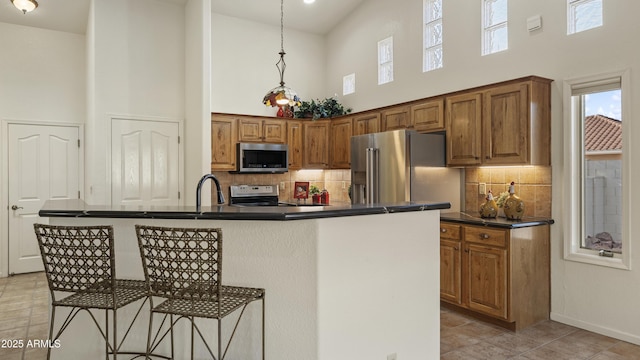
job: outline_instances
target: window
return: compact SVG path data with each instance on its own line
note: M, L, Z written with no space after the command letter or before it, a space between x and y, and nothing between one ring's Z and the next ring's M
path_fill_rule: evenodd
M621 268L628 268L629 260L628 201L624 195L627 191L628 183L628 157L625 157L625 145L627 138L624 124L628 119L624 111L628 73L624 72L604 76L565 81L565 102L570 105L565 124L565 160L568 165L565 184L568 206L565 240L565 259Z
M568 28L567 33L571 34L602 26L603 22L603 15L602 0L567 0L567 18Z
M355 73L353 73L343 77L343 95L347 95L350 94L355 93L355 81L356 81L355 77Z
M507 0L483 0L482 13L482 25L483 29L482 34L482 55L486 55L502 51L508 49L507 9Z
M442 0L423 0L423 11L424 27L423 40L424 44L423 63L423 72L429 71L443 67L443 52L442 48L443 36L442 13Z
M378 83L379 85L391 82L393 81L393 37L389 37L385 39L378 42Z

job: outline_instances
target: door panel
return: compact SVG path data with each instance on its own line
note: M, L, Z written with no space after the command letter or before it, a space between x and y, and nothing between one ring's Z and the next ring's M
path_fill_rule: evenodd
M167 122L114 119L112 125L112 205L176 205L180 204L179 193L179 144L178 140L179 126L178 122Z
M42 263L33 227L34 222L48 223L48 218L39 218L38 213L46 200L78 198L79 188L79 150L78 145L79 131L78 127L26 125L22 124L10 124L8 128L9 144L9 232L9 274L43 271ZM16 210L11 209L15 204Z

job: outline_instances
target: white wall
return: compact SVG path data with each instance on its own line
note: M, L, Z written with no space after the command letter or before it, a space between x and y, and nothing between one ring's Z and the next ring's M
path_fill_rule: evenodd
M183 5L168 2L151 0L92 0L87 36L88 67L90 71L88 75L87 146L86 188L85 197L88 203L101 204L109 202L110 171L107 167L108 134L110 134L110 120L113 115L126 115L132 118L157 118L179 120L184 119L185 73L185 11Z
M280 80L278 71L275 65L279 60L280 44L280 27L258 23L214 13L212 17L212 76L211 111L245 114L275 116L276 108L263 106L262 100L267 91L279 85ZM297 92L304 101L325 96L325 58L326 54L323 37L285 28L284 39L285 61L287 65L284 75L285 84Z
M211 71L211 0L188 0L185 9L185 95L185 157L185 192L183 196L186 204L195 205L195 188L199 179L203 174L210 173L211 163ZM205 186L202 196L204 206L210 204L210 187Z
M421 73L422 15L420 0L368 0L328 35L326 48L330 50L327 62L327 93L341 92L343 75L355 72L357 81L355 94L344 97L344 103L358 111L532 74L553 79L552 90L552 158L553 176L552 215L556 222L552 227L551 271L552 281L552 318L564 322L640 344L640 264L640 244L635 235L640 231L640 223L631 223L631 244L623 244L631 253L632 271L618 270L563 260L563 228L566 221L563 217L563 114L562 93L563 79L631 68L631 90L634 95L640 93L640 47L632 45L640 29L636 16L640 11L640 1L604 2L604 27L566 36L566 1L509 1L509 50L484 57L480 55L480 1L444 0L444 68L430 73ZM381 86L377 86L376 57L376 42L390 35L394 35L394 53L395 82ZM526 17L541 14L543 28L531 34L526 29ZM632 139L640 136L640 126L635 126L633 119L626 119ZM630 169L631 185L640 181L640 166ZM640 202L640 194L632 187L629 195L631 205ZM625 151L630 157L638 153L633 144L625 144ZM640 102L632 102L630 114L640 114ZM638 218L633 212L629 218Z
M85 37L81 35L4 23L0 23L0 47L2 54L0 58L0 119L9 120L49 121L83 123L85 112Z

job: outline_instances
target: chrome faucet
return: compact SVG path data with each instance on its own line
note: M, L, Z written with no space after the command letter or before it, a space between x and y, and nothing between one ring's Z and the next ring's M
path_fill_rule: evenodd
M219 205L224 205L225 201L221 188L220 184L217 178L212 174L205 174L199 181L197 185L196 194L196 207L198 212L201 207L201 190L204 183L207 179L212 179L215 184L217 191L217 200Z

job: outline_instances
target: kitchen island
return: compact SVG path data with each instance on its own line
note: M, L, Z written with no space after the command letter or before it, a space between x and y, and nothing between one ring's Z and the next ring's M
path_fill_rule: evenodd
M114 226L117 275L121 278L144 278L134 228L135 224L181 227L219 227L223 229L224 241L223 284L266 288L266 358L284 360L375 359L394 354L403 359L439 359L439 232L440 210L450 208L450 203L411 203L299 207L254 207L210 206L199 211L194 207L113 207L88 205L79 200L48 201L39 213L55 225L86 225L109 224ZM103 353L103 345L98 334L89 328L89 318L72 324L63 336L61 349L54 349L52 358L96 358ZM247 310L227 354L229 359L258 359L260 351L260 305L252 305ZM146 326L142 324L135 327L130 344L143 349L146 341ZM179 358L185 358L190 332L186 329L177 336ZM228 337L234 322L228 319L223 325L224 338ZM206 333L215 336L215 323L211 322ZM197 346L199 359L204 356L201 346ZM130 309L126 308L118 314L126 317Z

